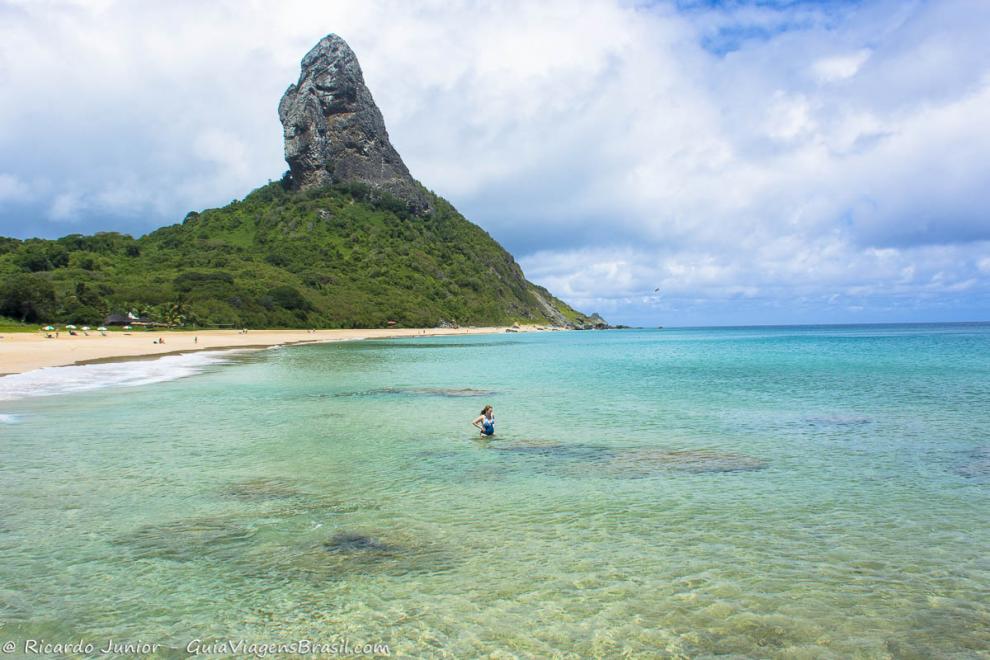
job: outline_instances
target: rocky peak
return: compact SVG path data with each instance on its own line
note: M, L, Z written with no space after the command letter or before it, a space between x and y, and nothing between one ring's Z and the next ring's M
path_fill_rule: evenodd
M288 88L281 100L278 111L283 126L285 157L289 165L294 185L301 188L346 182L361 182L390 193L408 202L417 212L429 212L431 207L428 197L413 178L389 139L382 115L365 83L357 57L345 41L334 33L322 39L302 60L299 81Z

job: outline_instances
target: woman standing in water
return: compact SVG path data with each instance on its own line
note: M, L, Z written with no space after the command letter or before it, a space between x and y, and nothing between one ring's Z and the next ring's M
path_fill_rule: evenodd
M473 421L473 425L479 429L482 435L486 436L490 436L494 435L495 429L495 421L493 409L492 405L486 405L483 409L478 417Z

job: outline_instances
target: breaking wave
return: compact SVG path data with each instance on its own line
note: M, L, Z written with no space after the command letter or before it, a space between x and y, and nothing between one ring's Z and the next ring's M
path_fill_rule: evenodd
M206 351L184 354L164 356L160 358L57 367L51 367L0 377L0 401L9 401L41 396L47 396L81 392L112 387L122 387L143 385L173 380L198 374L208 367L228 362L230 356L238 351ZM14 423L17 419L12 415L0 415L0 423Z

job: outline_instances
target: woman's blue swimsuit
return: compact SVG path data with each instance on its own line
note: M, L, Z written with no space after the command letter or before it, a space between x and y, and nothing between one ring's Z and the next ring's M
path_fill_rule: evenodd
M486 435L493 435L495 430L494 425L494 418L491 419L485 418L482 421L482 433Z

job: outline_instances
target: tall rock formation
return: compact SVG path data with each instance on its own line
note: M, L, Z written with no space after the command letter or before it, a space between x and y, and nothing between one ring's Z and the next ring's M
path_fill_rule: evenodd
M300 80L288 88L281 100L278 110L284 133L285 158L289 165L294 186L302 188L345 182L365 183L403 199L419 213L429 212L432 208L429 197L413 178L389 139L382 115L365 83L357 58L345 41L334 33L322 39L302 60Z

